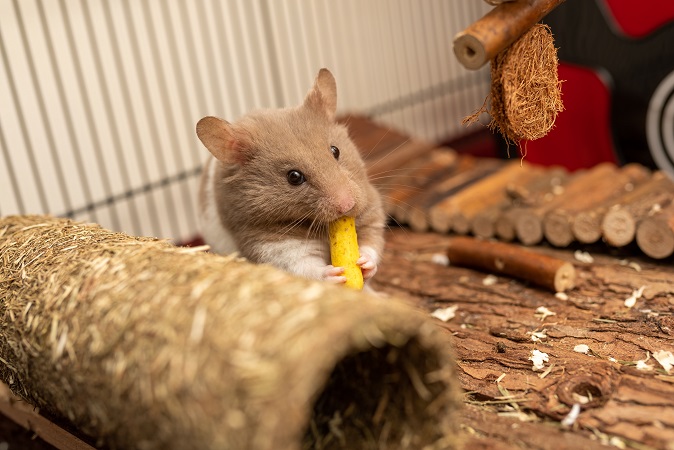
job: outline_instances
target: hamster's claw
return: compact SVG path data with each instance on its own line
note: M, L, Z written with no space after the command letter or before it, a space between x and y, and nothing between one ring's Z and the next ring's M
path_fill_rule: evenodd
M371 278L376 274L378 266L374 260L368 255L364 254L357 260L356 264L361 268L363 275L364 280L367 280Z
M343 275L346 270L342 267L336 267L329 265L324 268L323 274L323 280L331 283L338 284L342 284L346 283L346 277Z

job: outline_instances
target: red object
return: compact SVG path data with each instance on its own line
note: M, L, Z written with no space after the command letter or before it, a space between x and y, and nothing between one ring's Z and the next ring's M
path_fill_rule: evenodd
M617 163L610 129L610 91L598 73L590 69L560 63L558 72L562 85L562 98L565 110L558 114L554 128L544 137L535 141L521 142L522 150L526 152L526 161L546 165L561 165L570 170L588 167L607 161Z
M652 0L648 1L622 0L603 0L604 8L608 15L620 32L632 38L639 38L647 36L656 30L674 19L674 2L670 0Z

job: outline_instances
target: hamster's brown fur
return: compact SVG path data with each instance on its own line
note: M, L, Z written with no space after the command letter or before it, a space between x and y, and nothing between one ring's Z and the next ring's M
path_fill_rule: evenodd
M306 277L342 282L341 270L331 267L326 229L328 223L344 215L355 216L362 259L358 260L367 279L373 276L383 250L385 217L380 196L368 179L363 161L346 128L335 121L336 101L336 86L334 78L327 69L322 69L301 106L276 110L263 110L250 113L233 124L214 117L204 117L197 125L197 134L212 156L204 170L199 198L202 227L205 241L218 253L236 251L253 262L270 264ZM305 181L295 186L288 179L292 171L300 172ZM338 158L333 147L337 148Z

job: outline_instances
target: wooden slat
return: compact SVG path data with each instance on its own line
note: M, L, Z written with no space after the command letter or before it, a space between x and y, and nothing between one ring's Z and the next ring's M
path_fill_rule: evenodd
M5 383L0 383L0 412L13 421L34 433L46 442L61 450L94 450L94 448L88 444L39 414L34 407L13 394Z

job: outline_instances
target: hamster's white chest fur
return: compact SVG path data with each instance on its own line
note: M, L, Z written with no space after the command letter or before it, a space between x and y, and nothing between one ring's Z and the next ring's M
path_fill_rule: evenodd
M238 251L237 246L231 234L223 224L219 214L215 194L215 186L214 179L217 164L215 158L211 158L207 161L202 178L202 203L199 210L200 227L204 241L210 246L212 251L219 254L229 254Z

